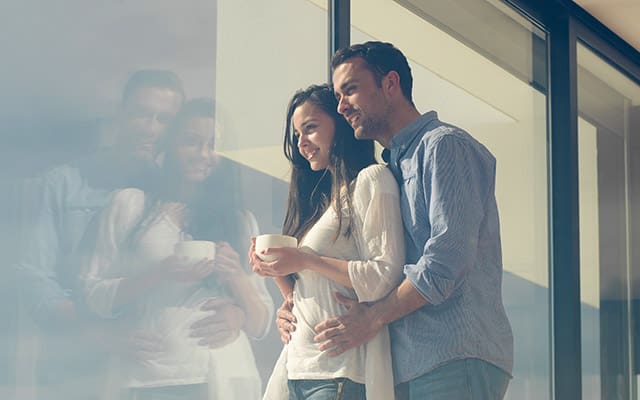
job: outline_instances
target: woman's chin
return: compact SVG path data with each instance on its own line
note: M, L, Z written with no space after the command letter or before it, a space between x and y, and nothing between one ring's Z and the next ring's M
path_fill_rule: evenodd
M190 182L196 184L200 183L204 181L208 178L209 174L202 172L193 172L191 173L186 173L184 177L185 181Z
M322 165L318 163L312 162L310 162L310 168L311 170L316 172L324 170L327 168L327 165Z

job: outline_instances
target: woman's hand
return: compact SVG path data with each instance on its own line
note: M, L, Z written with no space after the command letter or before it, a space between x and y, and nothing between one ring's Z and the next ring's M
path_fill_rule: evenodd
M231 281L246 276L242 268L239 254L226 242L219 242L216 244L215 267L215 273L220 281Z
M277 260L269 262L261 260L255 251L255 238L252 238L252 243L249 252L249 258L254 272L261 276L270 277L284 276L304 270L313 255L304 252L296 248L280 247L269 248L262 250L261 254L274 256Z
M255 252L256 248L255 247L256 240L254 236L252 239L251 237L251 243L248 252L248 256L249 262L252 267L252 270L257 273L260 265L262 262L257 256Z
M164 280L168 282L195 283L202 280L214 272L216 268L214 260L204 259L195 262L186 257L180 257L173 255L161 261L160 266L158 270Z

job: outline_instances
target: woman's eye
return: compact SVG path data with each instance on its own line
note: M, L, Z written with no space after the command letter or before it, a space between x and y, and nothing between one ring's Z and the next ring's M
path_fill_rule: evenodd
M185 138L181 141L181 145L186 146L197 146L199 143L200 142L196 139L192 138Z

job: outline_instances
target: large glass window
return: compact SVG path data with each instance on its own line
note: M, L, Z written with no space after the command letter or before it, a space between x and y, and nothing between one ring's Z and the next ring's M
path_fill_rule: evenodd
M640 172L638 168L640 132L640 86L626 77L580 42L578 46L579 166L580 258L582 317L582 361L583 399L637 399L637 313L639 253L637 244L640 232L639 205Z
M10 1L1 6L0 19L5 34L0 46L3 57L0 102L0 192L0 250L3 260L0 297L0 399L92 399L125 388L140 390L133 398L146 398L143 388L177 384L197 392L203 382L214 383L209 387L219 399L258 399L282 345L273 325L273 310L281 301L274 284L251 273L245 260L251 234L281 232L287 191L288 165L282 151L286 103L297 89L327 81L328 28L326 3L303 0L250 1L222 0L197 0L186 3L164 0L81 2L65 0L54 3ZM231 283L219 274L197 286L190 277L164 274L176 265L161 262L172 255L176 240L198 239L217 242L216 255L236 253L249 283ZM209 343L190 338L194 321L216 314L225 323L195 335ZM131 293L118 280L138 278ZM202 305L213 298L208 315L198 314ZM209 362L200 350L213 348ZM189 353L189 368L178 358ZM141 190L115 195L130 186ZM149 369L134 367L152 360ZM185 278L190 284L175 282Z
M506 399L549 399L550 381L548 238L547 118L545 33L500 1L427 1L351 0L351 41L381 40L393 43L408 56L414 77L414 99L420 112L436 110L441 120L460 126L488 147L497 158L497 196L500 215L504 270L503 299L514 332L515 348L515 366Z

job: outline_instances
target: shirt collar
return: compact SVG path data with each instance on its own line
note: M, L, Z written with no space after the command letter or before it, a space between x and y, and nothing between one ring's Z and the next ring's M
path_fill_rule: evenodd
M405 149L416 137L424 132L424 128L433 121L437 119L437 113L434 111L429 111L419 117L401 129L392 139L390 143L389 149L393 151L399 148L401 150Z

